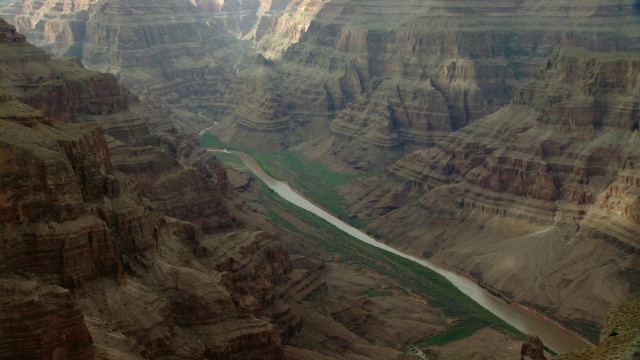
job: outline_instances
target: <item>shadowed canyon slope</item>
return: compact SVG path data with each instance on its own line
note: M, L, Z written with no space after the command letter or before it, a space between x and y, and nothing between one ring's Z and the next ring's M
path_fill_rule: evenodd
M391 165L382 179L366 181L366 191L351 197L357 213L376 218L375 226L398 245L432 256L435 260L475 275L483 282L517 300L545 308L561 317L601 322L610 305L620 299L638 295L638 252L640 248L640 140L637 135L640 118L640 53L617 54L595 53L573 48L564 48L548 59L544 68L517 92L509 105L450 135L433 149L416 151Z

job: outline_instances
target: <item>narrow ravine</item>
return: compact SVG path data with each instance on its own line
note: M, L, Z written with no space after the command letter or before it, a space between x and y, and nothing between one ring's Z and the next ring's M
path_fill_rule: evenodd
M492 295L473 281L465 277L440 267L426 260L402 252L378 241L365 233L341 220L313 203L301 195L284 182L274 179L263 171L254 158L243 152L232 152L241 158L244 163L255 175L280 196L291 203L314 214L330 223L349 235L356 239L407 259L426 267L443 276L462 292L492 313L519 330L526 334L537 334L548 347L557 352L567 352L586 347L592 345L566 330L560 327L553 322L536 313L508 303L497 297Z

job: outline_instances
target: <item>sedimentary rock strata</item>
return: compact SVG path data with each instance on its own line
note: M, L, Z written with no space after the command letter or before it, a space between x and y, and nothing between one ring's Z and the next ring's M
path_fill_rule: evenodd
M0 327L0 353L3 358L12 359L39 358L89 359L94 357L96 352L92 338L85 324L83 314L78 308L72 294L68 290L52 285L45 285L35 281L12 279L1 279L0 286L3 295L0 301L2 308L0 315L2 321Z
M341 160L368 169L419 147L432 146L450 133L506 104L517 88L533 74L555 47L562 44L584 46L591 49L608 51L614 48L620 51L637 48L637 34L630 2L598 2L569 4L564 8L549 4L504 1L481 4L428 2L393 4L341 1L322 2L311 1L290 4L290 11L282 14L273 32L274 38L281 38L282 33L292 33L291 38L299 38L284 51L260 50L274 60L283 73L283 96L293 117L302 119L321 114L331 120L330 131L335 137L327 161ZM303 35L298 37L289 30L305 24L310 12L314 17ZM322 151L323 143L314 152ZM563 25L547 26L551 23Z
M300 355L313 359L330 357L405 358L399 348L418 335L396 330L412 310L410 304L401 308L385 333L400 341L379 345L380 332L375 329L386 313L397 311L393 304L366 312L376 315L367 323L348 317L339 322L315 310L328 294L324 265L317 260L297 257L295 264L281 244L263 230L243 230L240 223L262 215L247 212L238 220L227 208L232 189L225 169L194 147L194 136L180 134L163 112L149 108L116 84L112 77L86 70L75 62L59 60L30 46L14 28L2 22L2 58L3 92L0 96L1 155L4 164L0 176L0 287L2 291L0 318L0 355L3 359L46 358L84 359L205 358L246 359L278 359ZM90 112L84 107L104 101L119 105L106 112ZM341 293L330 294L337 299L329 311L342 312L345 308ZM440 313L436 311L412 318L408 323L421 324ZM46 94L28 105L22 101L39 92ZM51 80L66 91L49 92ZM356 307L359 300L350 296L346 307ZM237 215L244 205L237 200L233 205ZM64 112L55 110L60 103L69 105ZM41 74L56 74L57 79L40 78ZM311 328L309 336L300 335L305 326ZM108 93L109 100L95 98Z
M288 1L196 1L168 0L163 2L117 1L102 1L92 0L66 2L44 1L26 2L20 6L6 6L11 21L35 44L58 56L73 56L79 58L89 68L117 75L120 81L151 106L169 109L174 119L181 120L190 131L197 131L212 125L212 121L203 117L194 121L202 111L211 113L235 74L247 63L251 63L247 40L240 44L236 38L257 38L270 27L275 15L286 8Z
M376 226L401 245L420 252L436 253L436 260L479 276L480 280L518 300L546 307L561 316L601 322L610 304L622 298L632 296L637 279L625 274L636 266L635 256L640 245L640 226L637 209L640 199L636 183L639 146L637 135L640 118L640 101L638 89L639 55L594 53L581 49L565 48L550 57L535 78L516 93L510 105L450 135L433 149L414 152L389 167L386 185L357 200L356 211L373 216L389 212L379 219Z
M181 162L194 144L139 128L140 120L133 122L134 130L126 131L120 122L113 134L123 139L107 141L101 126L76 121L99 122L99 114L87 114L85 105L105 101L91 88L97 84L124 104L121 108L105 114L106 119L117 121L117 113L131 119L126 96L112 78L54 59L33 47L3 21L2 34L2 72L9 75L1 97L2 155L2 246L0 271L3 287L3 334L0 349L3 358L57 357L84 359L95 356L132 358L161 356L279 358L283 351L278 331L270 322L256 318L261 310L273 303L275 289L289 270L288 252L265 237L252 236L244 247L223 249L229 258L240 258L244 265L239 268L223 266L228 260L198 260L198 242L206 243L203 233L221 228L220 224L211 224L211 218L228 219L221 199L229 192L223 169L201 164L204 169L186 167ZM128 147L129 151L151 155L151 161L137 163L112 160L109 145L113 148ZM176 204L175 198L188 199L201 196L202 207ZM172 211L181 218L206 219L201 226L165 216ZM41 79L28 86L28 79L39 79L41 73L55 73L58 78L51 80ZM48 92L50 81L59 82L66 92ZM135 184L146 185L154 201L144 197ZM258 299L255 307L247 300L234 302L233 292L247 299ZM164 194L164 206L153 206L160 191ZM46 94L36 100L21 88ZM67 112L54 111L59 103L70 104ZM118 167L138 177L134 180L117 171ZM246 277L248 268L254 269L254 281ZM103 78L112 79L115 88L106 87L112 82L100 83ZM143 174L159 177L146 183ZM167 180L158 174L165 170L169 173ZM33 100L31 107L18 99ZM176 191L177 183L185 192Z
M378 2L324 1L191 1L133 2L123 1L73 1L57 7L49 1L27 2L20 9L9 7L20 30L57 55L69 49L89 68L115 73L136 94L156 107L173 108L172 116L198 131L220 120L227 125L213 131L226 140L250 139L236 144L258 148L289 147L308 140L316 140L318 133L333 140L329 151L324 143L310 147L316 157L324 155L328 161L338 159L361 168L371 168L382 161L385 165L416 148L432 146L450 133L505 105L519 86L528 80L544 60L559 45L582 46L599 51L625 51L638 48L638 32L632 0L573 2L561 5L506 0L489 4L433 1L413 3L382 4ZM257 52L274 61L269 74L264 74L264 64L251 61ZM273 82L269 87L251 88L253 81ZM253 45L237 38L254 39ZM348 141L357 134L358 142Z

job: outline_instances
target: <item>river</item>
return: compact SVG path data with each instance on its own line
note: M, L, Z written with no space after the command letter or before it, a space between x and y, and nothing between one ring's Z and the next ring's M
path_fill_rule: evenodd
M365 233L341 220L313 203L292 189L288 184L273 178L265 173L250 155L240 152L232 152L240 157L246 166L271 189L283 198L299 207L311 212L325 220L356 239L376 247L403 257L428 268L443 276L461 291L492 313L519 330L526 334L536 334L542 339L545 345L559 353L567 352L586 347L591 344L577 337L570 332L560 327L553 322L536 313L508 303L497 297L492 295L473 281L465 277L441 267L427 260L406 254L385 244L379 242Z

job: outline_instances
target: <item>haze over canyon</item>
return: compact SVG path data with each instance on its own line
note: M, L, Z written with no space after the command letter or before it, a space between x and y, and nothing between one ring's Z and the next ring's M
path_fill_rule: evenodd
M636 0L465 0L384 1L380 0L2 0L0 222L0 357L10 359L331 359L543 359L635 359L640 349L640 2ZM386 253L364 246L272 194L233 154L207 151L206 146L251 153L266 171L297 188L305 196L392 247L468 277L498 297L551 320L585 341L585 350L559 355L546 352L536 337L525 338L437 278Z

